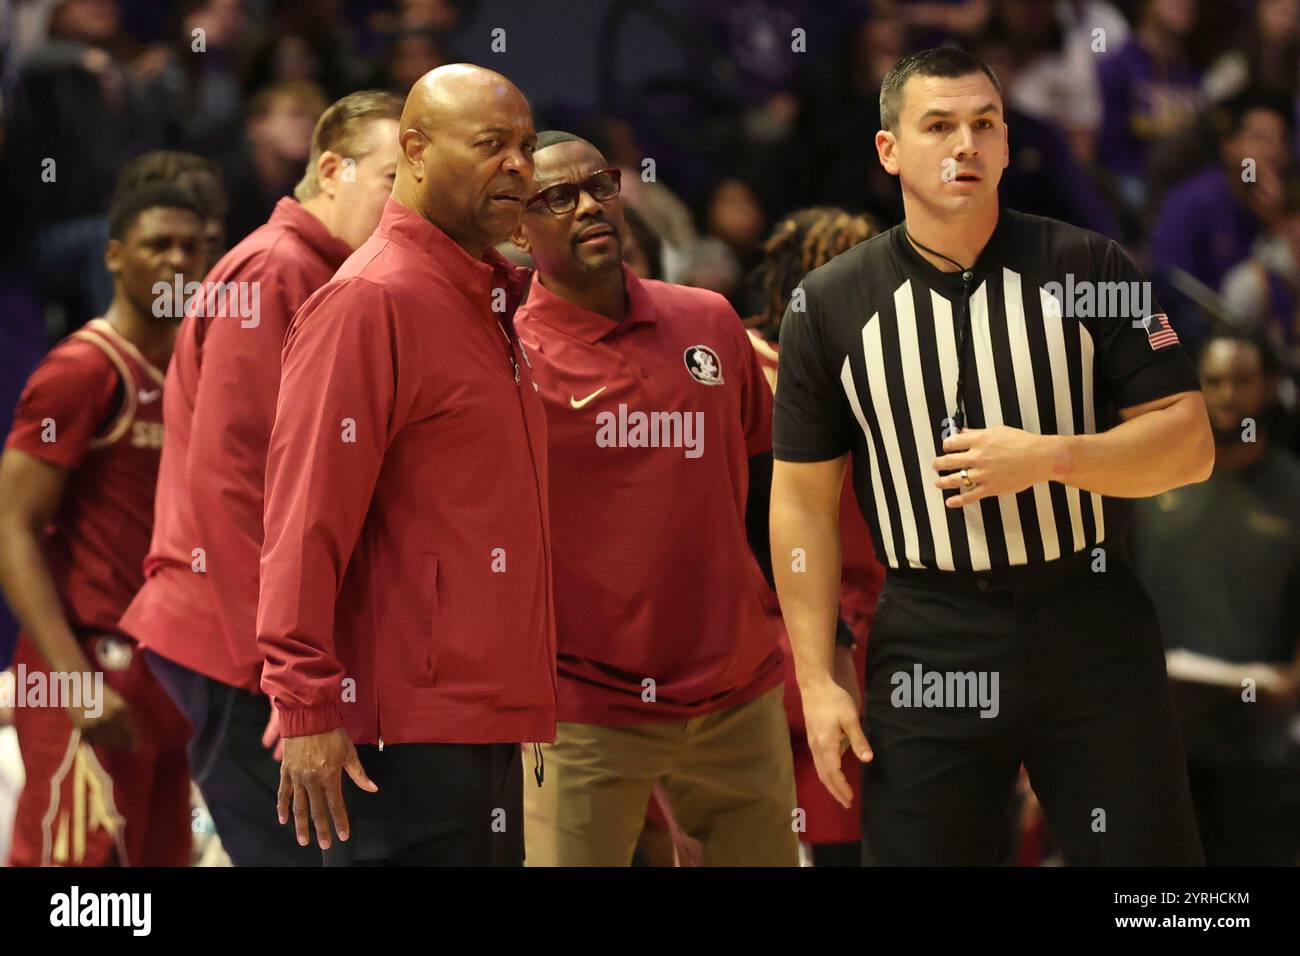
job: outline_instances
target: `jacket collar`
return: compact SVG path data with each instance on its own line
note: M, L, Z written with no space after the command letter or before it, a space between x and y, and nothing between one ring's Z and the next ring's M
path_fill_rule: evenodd
M628 298L628 314L622 322L617 322L605 316L581 307L561 297L544 285L540 275L533 282L524 309L528 315L564 333L591 345L608 335L645 323L653 324L658 321L658 313L645 284L624 264L622 271Z
M489 248L481 259L474 259L458 244L439 228L418 213L389 197L375 235L386 236L400 244L412 247L433 258L440 270L459 286L479 286L490 287L495 283L511 284L517 278L515 274L522 271L493 248Z
M330 233L322 221L291 197L284 197L278 201L268 222L281 227L294 234L326 263L336 269L350 256L353 251L346 242Z

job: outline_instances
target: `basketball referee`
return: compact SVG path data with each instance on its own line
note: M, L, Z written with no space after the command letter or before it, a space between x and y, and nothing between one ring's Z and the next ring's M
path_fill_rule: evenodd
M992 71L962 51L935 48L900 60L882 82L878 159L902 184L906 221L807 275L784 317L775 416L771 533L780 599L794 651L810 744L824 785L847 807L851 796L838 757L849 744L865 764L864 837L868 862L883 864L990 864L1022 762L1070 864L1202 864L1181 745L1171 707L1157 618L1125 555L1123 501L1206 479L1213 465L1213 441L1194 369L1138 271L1114 241L1052 220L999 209L997 187L1009 156L1000 85ZM887 574L868 647L866 734L831 669L840 573L838 498L848 454L853 455L855 492Z

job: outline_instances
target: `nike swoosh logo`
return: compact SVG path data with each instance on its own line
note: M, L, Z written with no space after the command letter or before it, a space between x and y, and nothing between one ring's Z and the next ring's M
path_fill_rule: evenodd
M161 396L162 389L150 390L140 389L138 394L139 401L143 404L147 404L151 403Z
M594 392L580 400L572 396L570 398L570 404L572 409L581 409L593 400L599 395L606 390L607 386L603 386Z

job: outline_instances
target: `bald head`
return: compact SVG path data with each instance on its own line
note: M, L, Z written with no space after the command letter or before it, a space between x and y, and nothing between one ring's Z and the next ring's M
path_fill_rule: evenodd
M529 105L520 90L500 73L468 64L451 64L434 69L417 81L406 99L400 120L402 155L393 194L395 200L426 217L476 258L514 231L532 187L532 155L536 137Z

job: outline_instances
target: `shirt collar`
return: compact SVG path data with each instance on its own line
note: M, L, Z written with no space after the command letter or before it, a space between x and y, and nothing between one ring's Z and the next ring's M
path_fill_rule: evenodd
M513 282L522 271L493 248L489 248L481 259L475 259L442 230L419 214L389 197L375 235L388 237L403 245L412 246L435 260L440 270L458 285L467 286L478 285L489 287L495 284Z
M546 287L539 276L534 281L523 309L530 316L554 328L589 344L593 344L608 335L621 333L634 326L655 323L658 319L657 311L645 285L627 266L622 265L622 274L628 298L628 313L621 323L568 301Z
M337 269L351 254L353 250L346 242L331 233L317 216L307 210L297 201L290 197L283 197L277 203L268 223L280 226L295 234L330 266Z
M905 230L905 223L901 223L890 232L896 254L903 263L905 271L928 287L951 293L962 288L962 272L941 270L922 255L908 239ZM999 273L1006 260L1005 252L1013 216L1008 209L1001 209L996 226L988 241L969 270L973 273L972 291L979 286L980 282Z

